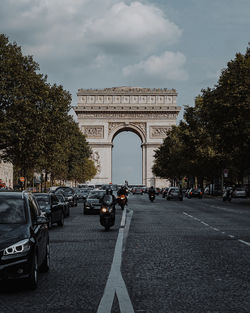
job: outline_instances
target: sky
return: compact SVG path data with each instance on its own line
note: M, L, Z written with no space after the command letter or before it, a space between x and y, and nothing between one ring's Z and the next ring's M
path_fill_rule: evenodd
M79 88L101 88L121 86L136 86L140 87L176 89L178 94L177 102L182 108L186 105L193 106L195 97L200 93L202 88L213 87L216 83L222 69L226 67L228 61L234 58L237 52L245 53L250 37L250 0L142 0L136 1L122 0L0 0L0 32L8 36L10 42L14 41L22 47L24 55L33 55L34 60L39 63L41 73L48 75L48 82L60 84L72 94L72 107L78 103L76 95ZM123 140L128 144L134 142L130 133L124 139L120 134L117 141L117 146ZM178 120L182 119L182 110ZM119 165L114 171L119 171ZM138 174L134 179L138 181ZM135 162L136 168L140 165Z

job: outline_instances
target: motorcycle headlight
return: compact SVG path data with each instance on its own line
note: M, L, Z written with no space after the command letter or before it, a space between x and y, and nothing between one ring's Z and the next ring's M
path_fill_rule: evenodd
M20 253L29 251L30 249L30 244L29 239L25 239L21 241L20 241L15 244L10 246L5 249L4 250L3 255L7 256L8 255L12 255Z
M108 212L108 209L106 207L102 207L101 210L102 213L104 213Z

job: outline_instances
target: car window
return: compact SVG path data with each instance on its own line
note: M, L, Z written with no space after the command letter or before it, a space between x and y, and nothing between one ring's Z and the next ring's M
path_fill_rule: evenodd
M49 204L49 196L45 195L35 195L35 197L38 203L41 207L48 206Z
M28 200L29 207L32 221L33 223L36 221L38 214L39 216L39 212L38 208L35 203L31 197L29 197Z
M3 198L5 199L0 199L0 224L23 224L26 222L25 207L25 203L23 199Z
M98 199L102 198L105 193L106 192L102 192L94 191L95 192L90 192L88 196L88 199Z

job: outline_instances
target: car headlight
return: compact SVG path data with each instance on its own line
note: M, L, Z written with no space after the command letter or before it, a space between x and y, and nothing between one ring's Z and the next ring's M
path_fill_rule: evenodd
M29 239L25 239L21 241L20 241L15 244L10 246L5 249L4 250L3 255L7 256L8 255L12 255L24 252L26 252L30 250L30 243Z
M105 213L109 211L108 210L106 207L102 207L101 210L101 212Z

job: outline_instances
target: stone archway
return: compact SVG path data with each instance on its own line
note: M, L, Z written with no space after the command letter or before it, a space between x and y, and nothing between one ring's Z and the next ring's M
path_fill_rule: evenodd
M96 177L90 182L94 184L110 183L112 176L112 156L113 138L120 132L127 130L135 132L142 139L142 161L143 159L142 178L143 183L147 186L153 185L157 187L165 186L166 182L154 176L152 172L152 168L154 157L154 150L160 146L164 139L168 130L175 124L180 108L176 103L177 94L175 90L125 87L118 87L116 88L107 88L102 90L82 89L78 90L78 104L75 109L78 119L79 127L85 135L93 151L93 158L98 170Z

